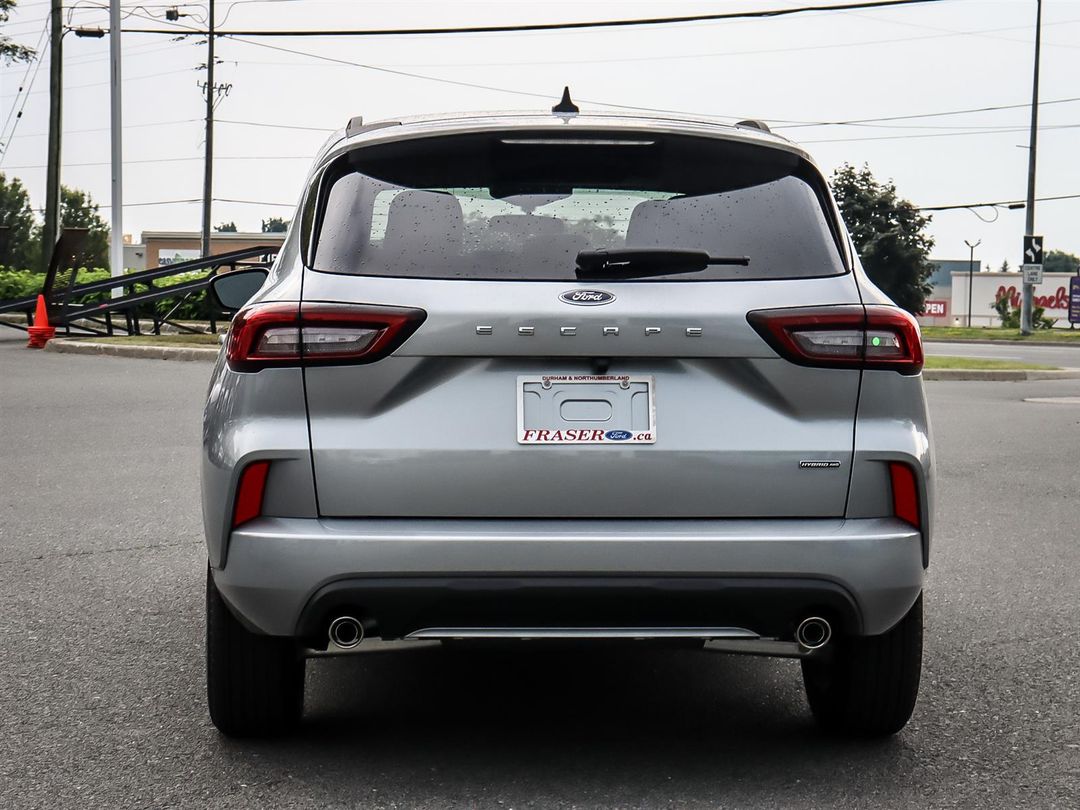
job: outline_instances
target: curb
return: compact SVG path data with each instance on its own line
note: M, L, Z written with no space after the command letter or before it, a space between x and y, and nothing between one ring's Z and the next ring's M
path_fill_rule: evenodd
M1048 370L970 369L924 369L922 374L925 381L1018 381L1063 380L1080 379L1080 369Z
M989 339L953 339L952 338L924 338L924 343L946 346L951 345L965 345L1025 346L1064 347L1062 348L1074 347L1080 350L1080 339L1072 341L1061 341L1006 339L993 340Z
M216 348L154 346L111 344L58 338L49 341L43 350L57 353L92 354L121 357L164 360L213 362L217 359L219 352Z
M5 313L0 315L0 323L6 323L24 327L28 324L25 314ZM97 330L101 328L101 324L85 319L81 319L71 323L72 327ZM140 319L139 324L144 333L149 334L154 331L154 321L147 319ZM180 334L180 330L170 323L164 323L159 325L162 334ZM182 324L196 328L209 326L209 321L181 321ZM118 322L118 329L123 333L123 324ZM218 324L223 328L228 324Z

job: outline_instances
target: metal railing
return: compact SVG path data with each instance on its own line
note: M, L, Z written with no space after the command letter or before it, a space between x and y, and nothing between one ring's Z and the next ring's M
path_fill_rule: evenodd
M212 277L223 269L233 270L243 267L267 265L280 249L275 245L263 245L81 284L77 283L78 269L87 233L85 229L66 229L60 236L48 267L40 294L44 295L50 324L70 334L111 335L118 329L129 335L142 333L141 319L149 317L152 321L152 332L159 335L164 324L169 324L179 331L193 333L203 331L173 319L175 313L191 296L207 288ZM24 313L27 320L25 325L0 319L0 325L25 330L33 324L33 314L37 298L37 294L23 298L0 301L0 314ZM202 308L211 333L215 333L223 312L207 296ZM171 285L156 286L161 280L202 271L200 276ZM164 315L159 314L157 301L177 299ZM97 301L85 301L88 296L109 295L118 288L120 295ZM123 315L123 321L114 322L114 315ZM58 284L65 271L68 277ZM60 267L72 268L61 272Z

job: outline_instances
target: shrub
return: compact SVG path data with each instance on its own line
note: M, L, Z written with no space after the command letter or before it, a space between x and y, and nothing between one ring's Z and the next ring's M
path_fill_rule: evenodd
M0 301L34 296L42 290L45 274L21 270L13 270L0 266ZM172 314L171 319L188 320L205 320L208 315L205 289L187 295ZM109 270L99 268L78 268L76 283L81 284L110 278ZM197 272L162 278L155 281L155 287L165 288L201 278L205 273ZM177 297L167 297L157 301L152 305L158 317L165 317L177 303ZM108 290L76 297L74 303L92 303L105 300L109 295ZM58 293L69 283L71 270L59 272L54 288ZM138 311L140 317L150 316L150 305L144 305ZM140 293L150 289L149 284L135 284L135 290Z
M993 308L1001 319L1001 327L1011 329L1020 329L1021 311L1020 307L1012 307L1008 296L1003 295L994 303ZM1044 330L1052 328L1056 322L1054 318L1044 317L1045 308L1033 305L1032 314L1032 325L1034 330Z
M36 294L41 289L44 278L43 274L9 269L0 267L0 301L21 298Z

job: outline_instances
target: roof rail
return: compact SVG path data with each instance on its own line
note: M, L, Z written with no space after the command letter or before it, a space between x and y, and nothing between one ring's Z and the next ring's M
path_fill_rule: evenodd
M355 116L349 120L345 130L346 137L350 137L360 133L379 129L392 126L399 126L401 121L385 121L375 122L365 125L363 116Z
M767 133L771 133L772 132L769 126L763 121L756 119L745 119L735 124L736 127L751 128Z

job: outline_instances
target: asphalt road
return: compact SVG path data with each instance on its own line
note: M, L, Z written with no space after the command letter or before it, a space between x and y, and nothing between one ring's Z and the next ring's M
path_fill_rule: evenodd
M432 650L309 663L306 721L297 737L270 742L235 742L221 738L207 720L203 692L203 557L198 497L197 456L207 365L36 353L0 342L0 796L1 807L572 807L1080 807L1080 544L1078 534L1080 406L1025 404L1024 396L1080 395L1080 380L1027 383L929 383L939 466L938 528L927 595L927 640L923 688L913 721L901 735L881 742L850 742L821 735L811 723L795 663L688 651L466 653Z
M1024 344L1016 342L1002 341L996 344L980 344L953 342L924 342L924 349L927 354L961 357L987 358L1019 361L1068 368L1080 368L1080 339L1075 345L1061 345L1053 346Z

